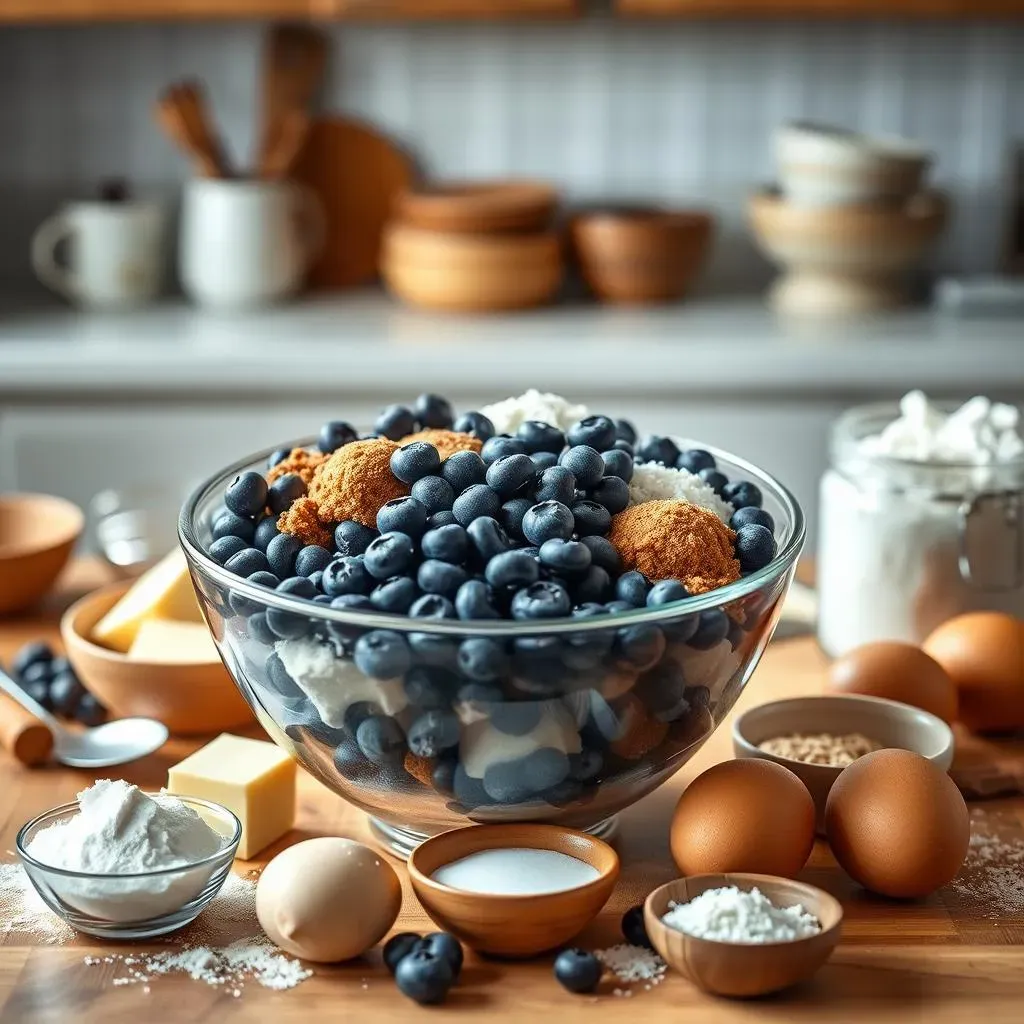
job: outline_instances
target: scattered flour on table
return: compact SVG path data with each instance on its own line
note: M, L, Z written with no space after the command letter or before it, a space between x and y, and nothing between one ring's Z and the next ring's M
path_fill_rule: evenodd
M1024 837L1018 835L1006 838L1000 835L1000 818L989 814L983 810L977 809L971 812L971 839L966 861L951 887L961 898L972 903L986 917L997 918L1004 914L1024 914ZM1008 819L1009 825L1019 832L1016 818Z
M21 863L1 863L0 868L0 944L9 937L31 938L35 942L52 945L64 944L74 938L75 932L47 907L32 885Z
M626 944L620 944L607 949L595 951L595 955L604 966L620 983L627 984L643 983L644 990L649 990L663 980L668 966L655 951L643 947ZM622 997L631 996L632 990L628 988L614 988L612 994Z

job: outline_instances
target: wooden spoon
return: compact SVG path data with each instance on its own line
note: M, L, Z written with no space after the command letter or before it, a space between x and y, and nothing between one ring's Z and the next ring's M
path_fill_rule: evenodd
M282 111L278 119L275 133L269 141L270 145L268 152L264 154L258 176L267 179L281 179L288 176L305 144L310 132L312 120L308 111L298 108Z
M192 159L198 175L219 179L229 176L222 145L213 124L204 92L200 83L192 81L171 85L158 99L155 114L158 122L169 137Z

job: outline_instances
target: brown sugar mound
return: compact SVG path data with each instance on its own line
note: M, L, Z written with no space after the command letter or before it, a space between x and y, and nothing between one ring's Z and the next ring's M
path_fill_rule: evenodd
M295 500L289 508L278 517L278 529L282 532L290 533L308 545L315 544L331 550L333 546L332 532L320 521L316 503L307 496Z
M297 448L292 450L286 458L271 468L266 474L266 480L270 485L286 474L293 473L297 475L309 486L318 467L327 460L328 455L318 452L311 452L302 448Z
M740 567L734 552L735 534L711 511L683 500L655 500L632 506L614 517L608 538L618 551L626 567L640 571L651 580L678 579L693 596L704 593L740 579Z
M378 511L388 501L409 494L408 487L396 478L390 470L390 458L399 445L385 438L376 438L349 443L338 449L318 467L309 486L309 497L315 502L320 522L324 524L335 524L345 520L353 520L374 528Z
M403 446L415 442L426 442L438 449L442 462L457 451L472 451L478 453L482 450L483 441L469 434L439 429L425 429L400 439L399 445Z

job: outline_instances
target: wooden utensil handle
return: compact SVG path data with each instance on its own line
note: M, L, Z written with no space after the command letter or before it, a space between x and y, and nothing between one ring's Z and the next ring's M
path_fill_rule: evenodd
M0 745L22 763L28 766L40 764L49 758L53 747L53 735L46 725L4 692L0 691Z

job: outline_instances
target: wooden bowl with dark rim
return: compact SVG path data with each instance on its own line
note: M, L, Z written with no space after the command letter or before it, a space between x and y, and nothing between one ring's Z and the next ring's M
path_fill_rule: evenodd
M475 951L507 958L528 958L566 944L599 913L612 892L619 873L619 857L609 845L585 833L550 825L524 824L472 826L449 831L427 840L412 853L407 866L413 889L430 918L441 928L450 932ZM497 895L459 890L433 880L432 874L443 866L483 850L525 848L554 851L571 856L595 868L599 873L595 880L564 891L538 895Z
M665 961L699 988L714 995L744 998L761 996L787 988L810 978L828 959L840 938L843 913L842 905L828 893L807 884L774 876L735 873L698 875L670 882L654 890L644 903L645 926L652 944ZM821 932L807 938L783 942L759 944L726 942L693 937L663 923L661 919L673 903L686 903L710 889L732 886L747 891L756 887L777 907L801 905L821 923Z

